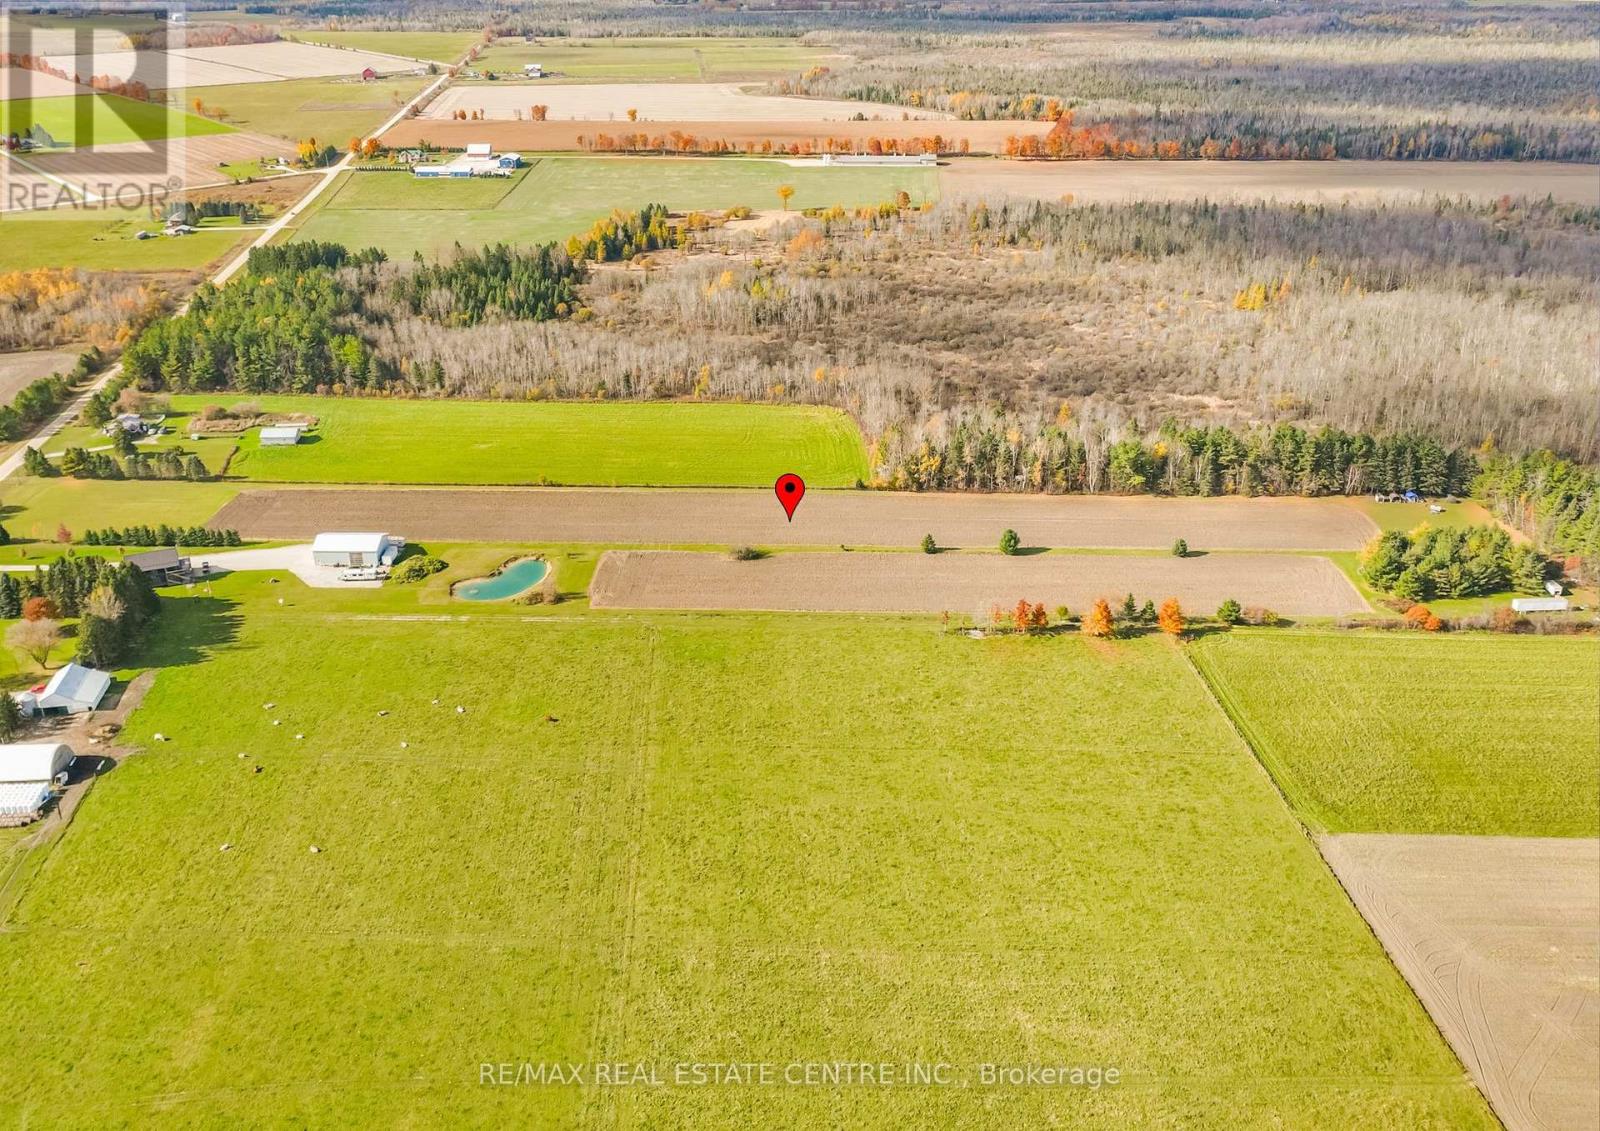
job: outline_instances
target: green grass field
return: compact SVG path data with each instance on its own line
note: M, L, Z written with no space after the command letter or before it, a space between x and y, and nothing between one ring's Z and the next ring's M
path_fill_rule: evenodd
M156 141L177 137L196 137L231 132L234 126L202 118L173 107L111 95L87 94L0 101L0 133L25 132L37 124L43 126L59 144L67 146L102 145L140 141Z
M241 574L172 603L149 650L159 678L123 737L146 750L100 779L63 839L20 860L0 936L0 994L13 1030L2 1104L15 1123L86 1126L159 1120L184 1124L396 1124L677 1126L1486 1127L1494 1121L1421 1009L1175 648L1152 638L1103 649L1079 638L973 641L913 620L778 617L363 616L365 593L319 594ZM1117 1066L1125 1082L1114 1087L494 1087L479 1083L481 1063L603 1060L650 1064L668 1080L681 1062L947 1062L967 1082L983 1062Z
M239 491L236 485L218 482L150 481L102 481L61 478L38 479L19 475L0 483L0 519L13 539L52 542L60 525L65 525L75 536L88 529L135 524L201 525Z
M160 231L160 223L154 220L65 218L85 214L75 210L62 210L54 216L22 219L4 218L0 242L0 271L30 270L42 267L140 271L188 270L201 268L225 256L248 235L235 226L219 227L176 238L162 237L139 242L134 235L140 229Z
M797 168L775 160L732 158L674 159L669 158L541 157L503 196L495 193L505 181L485 187L470 180L429 182L390 172L353 173L299 224L295 239L333 240L354 248L377 246L394 258L406 258L418 251L431 256L448 250L456 241L468 247L500 242L528 244L567 239L618 208L634 210L655 202L676 210L729 208L741 204L760 209L779 208L778 185L794 186L791 208L871 205L891 200L903 189L917 202L937 198L937 170L906 168Z
M1318 831L1593 837L1600 833L1593 785L1600 768L1600 720L1593 691L1600 673L1600 646L1592 639L1401 633L1317 635L1266 632L1217 636L1199 643L1191 653L1258 750L1294 807Z
M526 63L541 63L545 70L556 74L554 81L720 82L792 77L830 58L831 48L805 45L794 39L763 37L653 37L649 38L545 39L530 44L519 38L498 39L479 57L479 69L520 71Z
M318 416L319 427L294 447L260 449L255 430L243 437L229 474L266 482L341 482L494 484L767 486L784 471L803 466L813 486L847 487L865 475L865 452L859 431L847 415L828 408L676 403L534 403L274 397L245 398L188 396L171 398L175 410L192 413L207 404L249 400L272 412L309 412Z
M469 31L331 31L318 28L284 29L289 37L310 43L318 43L453 64L473 45L482 42L482 34Z
M399 107L432 79L408 74L362 84L341 79L314 78L196 88L186 93L186 97L200 95L208 106L226 113L228 122L239 128L294 140L313 138L343 149L351 136L365 137L391 117Z

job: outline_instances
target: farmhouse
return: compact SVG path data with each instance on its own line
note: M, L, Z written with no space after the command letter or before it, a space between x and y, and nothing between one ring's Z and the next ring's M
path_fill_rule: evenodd
M305 425L298 423L264 426L259 430L259 443L261 447L278 446L293 446L298 444Z
M66 774L75 759L74 751L64 743L0 744L0 827L26 823L38 817L48 799L53 784L64 784Z
M405 540L385 533L356 533L328 532L317 535L313 541L312 556L314 564L321 566L350 567L369 567L392 564L405 545Z
M1519 613L1562 612L1569 609L1569 600L1564 597L1519 597L1512 600L1512 609Z
M125 559L126 563L139 570L156 586L185 582L190 579L191 571L189 558L181 557L175 548L164 548L129 555Z
M525 63L523 68L525 77L530 78L543 78L542 63Z
M510 176L512 171L521 166L521 158L519 153L495 154L490 143L469 143L463 155L441 164L417 164L412 168L413 176L431 178L458 178L482 176Z
M111 677L108 673L70 662L56 672L47 683L14 695L24 716L58 716L87 713L97 708L111 686Z

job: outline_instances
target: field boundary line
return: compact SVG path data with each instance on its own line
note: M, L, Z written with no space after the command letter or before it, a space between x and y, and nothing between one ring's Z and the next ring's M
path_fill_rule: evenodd
M1319 813L1303 812L1294 799L1286 782L1294 783L1293 775L1270 752L1270 746L1246 717L1225 682L1210 661L1199 655L1200 644L1182 646L1180 650L1188 666L1214 703L1228 720L1235 733L1252 755L1258 767L1264 772L1295 821L1313 840L1329 831Z

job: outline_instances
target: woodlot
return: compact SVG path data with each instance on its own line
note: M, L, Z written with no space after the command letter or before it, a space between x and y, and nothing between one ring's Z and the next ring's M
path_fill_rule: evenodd
M1347 578L1327 558L1288 554L1211 554L1195 558L1094 554L1056 554L1021 557L911 553L787 554L756 561L738 561L721 554L648 551L612 551L603 557L590 590L592 606L614 608L925 613L951 611L984 620L994 606L1009 610L1020 598L1052 609L1063 604L1078 612L1099 597L1114 603L1130 591L1138 600L1176 598L1191 614L1209 614L1229 598L1291 616L1335 616L1369 610Z

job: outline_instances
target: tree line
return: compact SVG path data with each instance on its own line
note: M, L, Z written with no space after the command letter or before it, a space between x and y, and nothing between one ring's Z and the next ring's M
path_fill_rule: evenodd
M1543 450L1518 457L1499 455L1486 460L1475 489L1497 517L1552 552L1566 558L1565 572L1590 584L1600 579L1600 477L1595 470Z
M1514 541L1502 527L1478 526L1464 529L1432 528L1425 524L1410 532L1387 531L1367 546L1360 556L1359 573L1377 589L1409 601L1417 601L1484 596L1509 590L1542 595L1551 571L1546 558L1531 545Z
M173 527L164 523L156 526L142 525L93 529L84 532L81 537L82 544L99 546L168 547L237 547L243 544L240 534L234 529L214 529L202 526Z

